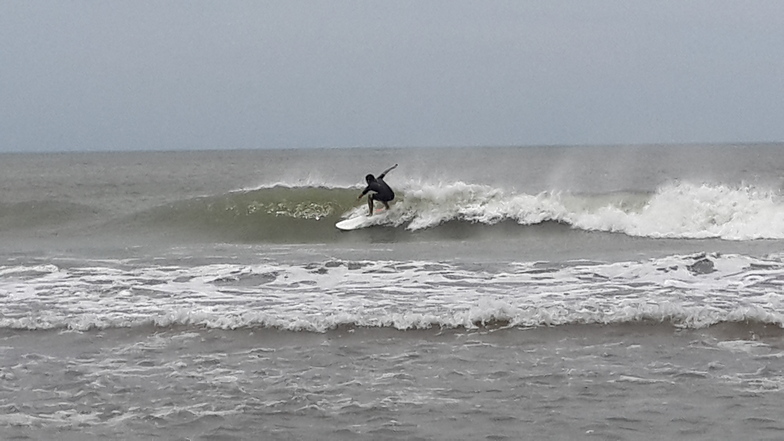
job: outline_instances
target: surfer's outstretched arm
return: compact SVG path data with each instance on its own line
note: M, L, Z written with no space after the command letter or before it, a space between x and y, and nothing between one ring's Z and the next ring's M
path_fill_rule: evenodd
M394 169L399 165L397 164L395 164L395 165L382 172L378 177L379 178L383 179L384 176L389 172Z

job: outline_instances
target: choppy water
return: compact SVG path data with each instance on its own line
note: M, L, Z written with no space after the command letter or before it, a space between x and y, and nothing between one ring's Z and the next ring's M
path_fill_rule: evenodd
M784 199L782 193L783 145L752 146L639 146L631 147L339 150L27 155L2 155L0 210L0 433L3 439L445 439L557 439L593 436L599 439L723 438L730 437L781 438L783 431L775 412L782 404L784 268ZM365 173L379 171L394 163L401 165L386 178L398 195L392 210L366 229L344 233L333 227L337 220L363 214L366 206L357 200Z

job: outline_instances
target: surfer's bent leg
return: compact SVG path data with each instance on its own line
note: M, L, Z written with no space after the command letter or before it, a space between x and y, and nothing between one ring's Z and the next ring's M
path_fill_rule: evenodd
M369 212L369 216L372 216L373 214L374 204L373 199L374 201L374 194L372 193L368 195L368 202Z
M390 191L384 191L378 193L374 195L374 200L381 201L384 206L388 211L390 208L389 201L390 201L395 198L394 197L394 193Z

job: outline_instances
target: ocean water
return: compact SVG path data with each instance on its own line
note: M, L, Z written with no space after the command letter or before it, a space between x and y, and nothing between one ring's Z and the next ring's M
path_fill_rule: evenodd
M0 154L0 440L487 439L784 439L784 391L784 144L732 145L296 150L27 154ZM365 214L366 203L357 200L366 173L377 173L398 162L386 180L398 194L389 213L375 217L375 226L345 233L333 227L340 219Z

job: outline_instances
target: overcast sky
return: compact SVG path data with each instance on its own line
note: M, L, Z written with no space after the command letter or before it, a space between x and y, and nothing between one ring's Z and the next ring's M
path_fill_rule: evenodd
M76 1L0 0L0 151L227 149L232 148L687 143L784 141L784 1L667 0L361 1Z

